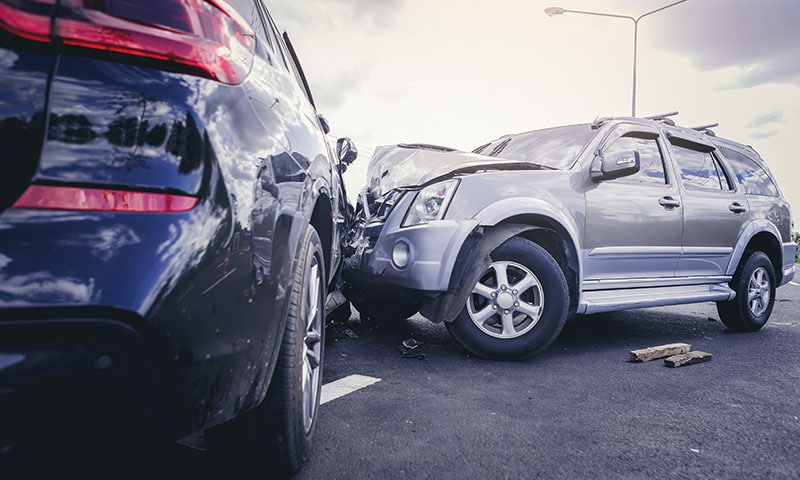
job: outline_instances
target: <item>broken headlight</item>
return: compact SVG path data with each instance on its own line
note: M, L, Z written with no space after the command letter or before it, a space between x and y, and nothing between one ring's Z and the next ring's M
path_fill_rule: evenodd
M427 186L418 192L402 224L403 227L424 224L429 222L442 219L458 185L458 180L452 179Z

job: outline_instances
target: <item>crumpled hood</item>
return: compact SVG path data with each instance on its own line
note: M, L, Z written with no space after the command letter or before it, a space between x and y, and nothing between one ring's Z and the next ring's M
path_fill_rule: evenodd
M451 173L476 171L484 168L527 169L536 168L533 164L517 161L485 156L436 146L410 145L399 145L377 146L369 164L367 172L367 190L376 198L396 188L411 188L423 185L433 180L446 177Z

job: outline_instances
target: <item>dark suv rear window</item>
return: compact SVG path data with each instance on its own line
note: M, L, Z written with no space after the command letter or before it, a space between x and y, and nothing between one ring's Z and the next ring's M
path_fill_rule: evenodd
M768 196L779 196L779 192L777 187L764 168L755 160L743 154L731 149L725 148L720 148L721 152L724 156L733 171L734 175L746 194Z
M475 153L506 159L524 161L556 169L565 169L571 167L581 152L597 132L588 124L545 129L513 135L501 138L474 150Z

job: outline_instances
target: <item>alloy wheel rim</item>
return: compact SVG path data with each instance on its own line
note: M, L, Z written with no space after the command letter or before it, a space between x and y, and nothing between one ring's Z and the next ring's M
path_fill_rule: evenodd
M316 400L320 389L322 353L322 332L323 324L320 294L321 288L320 266L316 258L307 273L307 291L304 308L305 316L305 329L303 343L303 353L302 376L304 425L306 433L310 432L317 406Z
M476 284L467 300L467 311L470 318L480 331L494 338L509 339L520 337L534 328L541 318L544 306L544 297L542 285L538 278L530 269L518 263L509 261L493 262Z
M764 267L758 267L753 271L748 284L748 307L752 315L757 317L763 315L766 311L770 303L771 295L771 285L768 273Z

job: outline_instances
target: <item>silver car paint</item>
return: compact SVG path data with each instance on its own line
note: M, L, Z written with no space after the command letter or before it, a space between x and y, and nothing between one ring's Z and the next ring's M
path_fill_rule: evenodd
M753 199L737 191L716 194L715 198L686 190L679 180L666 133L677 134L694 141L714 144L704 135L691 130L663 126L654 122L629 119L605 124L570 170L502 171L497 168L513 168L513 162L461 152L444 152L398 147L382 147L378 165L371 165L367 188L379 196L396 187L410 191L387 218L373 248L362 247L357 254L359 268L382 282L424 291L430 296L453 288L459 278L451 278L458 253L469 234L477 227L490 228L501 223L543 219L563 234L577 253L578 295L576 314L629 308L732 299L736 294L727 286L749 241L757 234L766 233L780 245L783 254L777 274L781 286L794 276L794 244L790 242L790 210L783 196ZM625 185L623 181L592 182L589 172L597 150L615 131L637 129L658 130L670 184L654 187ZM421 185L448 176L447 171L475 165L488 164L486 171L455 176L461 181L443 220L412 227L401 227L401 222ZM400 241L409 243L412 263L401 269L392 263L391 251ZM681 203L679 208L667 211L657 200L671 195ZM736 215L727 208L736 200L746 207L746 215ZM394 170L393 157L399 173Z

